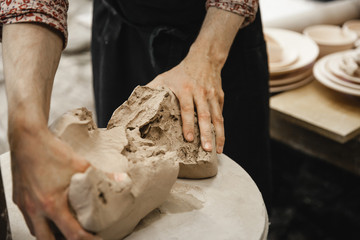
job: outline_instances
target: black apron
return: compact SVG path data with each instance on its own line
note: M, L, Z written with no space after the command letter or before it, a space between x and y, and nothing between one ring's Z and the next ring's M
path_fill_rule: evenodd
M204 0L94 0L94 7L92 41L92 55L95 99L98 126L105 127L114 110L126 100L137 85L145 85L161 73L170 69L178 64L186 55L198 33L206 13ZM232 46L227 60L222 71L222 82L225 95L224 115L226 140L224 149L224 153L242 166L251 176L257 184L263 196L269 211L271 204L271 173L269 143L269 110L268 71L266 47L263 36L260 9L253 23L239 31Z

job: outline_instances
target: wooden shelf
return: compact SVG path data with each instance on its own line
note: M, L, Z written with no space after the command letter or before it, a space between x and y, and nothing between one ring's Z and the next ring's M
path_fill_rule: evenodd
M270 107L273 112L276 112L284 118L293 123L308 129L340 143L344 143L352 139L360 134L360 97L354 97L339 93L325 87L316 81L313 82L301 88L279 94L270 98Z
M271 109L270 116L270 130L271 138L299 151L303 152L313 157L321 159L356 174L360 175L360 98L350 96L339 93L329 89L323 86L316 81L301 88L279 94L271 97L270 104Z

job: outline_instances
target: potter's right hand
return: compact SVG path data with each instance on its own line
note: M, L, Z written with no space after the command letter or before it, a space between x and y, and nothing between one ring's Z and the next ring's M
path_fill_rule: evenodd
M71 148L71 147L53 135L47 128L39 131L25 130L23 129L17 133L12 132L9 136L11 152L11 158L13 181L13 199L20 209L32 234L38 239L50 240L55 238L49 223L51 222L57 226L66 239L100 239L85 231L71 213L69 207L67 198L68 188L72 175L77 172L84 172L89 166L86 160L77 155Z

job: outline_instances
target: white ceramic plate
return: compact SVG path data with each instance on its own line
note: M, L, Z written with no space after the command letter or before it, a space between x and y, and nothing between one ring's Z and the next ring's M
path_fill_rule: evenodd
M353 83L349 81L345 80L342 79L333 74L330 70L329 65L331 58L327 58L318 66L321 73L330 80L338 84L342 85L346 87L352 88L360 90L360 84Z
M280 42L268 35L264 33L264 38L266 43L268 54L268 58L269 64L273 63L280 62L283 60L283 48L280 43Z
M327 78L326 76L322 74L321 69L321 65L326 61L327 57L325 57L321 59L315 64L313 71L315 78L316 79L322 84L327 87L339 92L355 96L360 96L360 90L355 89L346 87L342 85L336 83Z
M270 69L271 75L288 73L304 67L310 64L315 61L319 53L319 49L317 45L313 40L308 37L296 32L288 30L283 29L271 28L264 28L264 32L273 38L279 41L285 47L291 49L297 49L299 55L297 61L290 65L281 68L275 69Z
M309 76L312 74L312 67L301 72L296 73L292 73L284 75L274 78L270 78L269 82L270 86L278 86L292 83L300 81Z
M345 80L360 84L360 78L347 74L346 72L342 70L340 66L341 65L342 57L345 55L343 54L348 54L349 51L345 51L347 52L344 52L333 54L330 56L332 58L329 58L327 66L334 75Z
M274 87L269 87L270 93L274 93L279 92L290 90L297 88L298 88L305 85L310 82L314 79L313 75L311 75L302 80L291 84Z
M283 69L285 67L295 64L299 57L299 55L297 51L293 49L284 47L283 50L284 53L283 58L281 61L277 62L269 62L269 65L270 71L274 71ZM271 54L270 52L269 54Z
M280 39L277 40L270 36L265 33L264 36L267 46L269 64L269 68L272 69L280 68L293 64L298 58L298 52L294 49L287 47L287 45L282 44Z

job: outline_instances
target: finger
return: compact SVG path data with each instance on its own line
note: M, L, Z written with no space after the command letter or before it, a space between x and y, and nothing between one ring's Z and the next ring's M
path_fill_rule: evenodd
M74 155L73 158L74 168L75 172L79 172L83 173L84 172L90 167L90 163L84 158L79 156L80 155Z
M194 104L192 95L188 93L185 93L185 94L179 97L178 96L181 110L182 126L184 136L187 141L192 142L194 139Z
M34 228L34 232L37 239L38 240L55 240L55 238L50 229L45 218L43 216L37 215L35 216L31 216L31 220L33 224Z
M223 110L224 102L225 95L223 91L224 90L221 90L218 97L218 101L220 106L221 112L222 114Z
M67 239L72 239L91 240L95 240L102 239L87 232L81 227L79 223L70 212L66 202L66 206L63 206L61 210L61 214L55 214L57 215L52 217L52 218L54 222L66 238Z
M65 240L65 237L59 229L55 224L54 222L48 219L47 218L47 222L49 226L49 227L54 235L55 239L58 240Z
M35 236L35 233L34 228L32 222L30 218L26 213L22 211L25 221L27 226L30 231L31 235Z
M213 99L209 101L211 109L211 114L212 122L214 126L215 130L216 142L216 150L218 154L222 153L225 140L224 121L221 110L221 107L216 99Z
M30 214L35 214L35 206L29 198L29 196L26 191L23 194L23 198L15 197L15 192L13 196L14 197L13 201L17 204L24 217L26 223L28 228L29 228L30 232L34 237L35 235L35 233L33 224L29 215Z
M211 151L212 149L212 139L211 120L211 116L208 103L206 100L205 95L200 93L201 94L196 95L195 98L195 102L198 116L199 128L200 128L201 142L202 146L205 151Z

